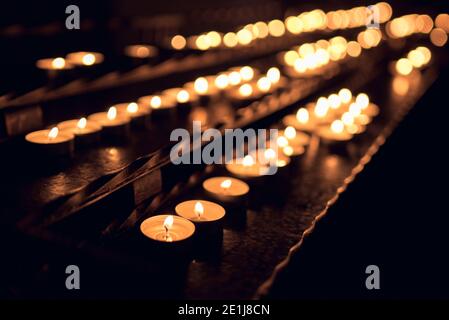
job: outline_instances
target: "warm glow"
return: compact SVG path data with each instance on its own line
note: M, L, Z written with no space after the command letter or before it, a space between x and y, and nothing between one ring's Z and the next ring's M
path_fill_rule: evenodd
M269 91L271 87L271 83L269 79L266 77L261 77L257 82L257 86L259 90L263 92L267 92Z
M281 37L285 32L285 28L284 23L280 20L275 19L275 20L270 21L268 24L268 30L270 35L274 37Z
M335 94L331 94L328 98L328 100L329 104L332 109L338 109L341 105L341 99L339 95Z
M419 50L413 50L408 53L407 58L412 64L414 68L419 68L424 65L425 59L424 53Z
M241 68L239 72L240 72L241 77L244 81L248 81L252 79L254 76L254 69L249 66L245 66Z
M308 110L304 108L300 108L297 112L296 115L296 119L297 119L299 123L306 124L309 120L309 114Z
M295 128L291 126L288 126L284 131L284 136L289 140L290 140L295 138L297 133Z
M409 59L405 58L402 58L398 60L395 65L395 68L398 73L402 75L408 75L412 72L413 68L413 65Z
M328 100L324 97L320 97L317 101L316 106L315 104L314 112L317 117L322 118L326 116L329 108L329 104Z
M176 98L178 103L185 103L189 101L190 97L189 92L186 90L182 89L177 93Z
M338 95L343 103L348 103L350 102L352 98L352 94L350 90L346 88L342 88L338 93Z
M185 38L183 36L179 35L175 35L171 40L171 45L173 48L177 50L181 50L185 48L186 44L187 43Z
M173 216L171 215L170 215L166 217L163 224L164 227L167 231L172 228L174 220Z
M283 153L287 156L292 156L294 151L294 150L291 146L287 146L283 148Z
M368 95L365 93L361 93L357 95L355 103L360 106L362 109L366 109L368 106L370 101Z
M228 87L229 84L229 80L227 75L225 74L221 74L217 76L214 81L215 86L220 89L224 89Z
M194 206L194 213L196 214L198 218L202 218L201 217L204 213L204 207L200 201L197 201Z
M266 160L271 160L276 158L276 154L275 150L274 150L270 148L269 148L264 151L264 156Z
M296 16L290 16L285 19L285 25L288 31L293 34L298 34L302 32L303 28L303 23L301 19Z
M223 189L227 190L231 187L232 183L233 182L229 179L227 179L223 180L220 184L220 187Z
M341 118L342 122L346 125L352 125L354 122L354 116L349 112L345 112L342 116Z
M63 69L65 67L66 63L65 59L61 57L59 57L52 60L52 67L55 69Z
M289 144L287 138L283 136L279 136L277 139L277 144L280 148L284 148L285 147Z
M348 42L346 49L348 55L352 57L358 57L361 53L362 49L359 43L355 41L352 41Z
M293 66L296 60L300 58L300 57L297 51L292 50L288 50L290 51L285 52L283 58L285 63L290 66Z
M349 107L349 113L353 116L355 117L356 116L360 115L362 110L361 106L360 106L356 103L351 103L351 105Z
M53 127L49 132L48 134L48 138L51 140L56 138L58 136L59 130L57 127Z
M116 107L110 107L107 113L107 116L108 120L112 120L116 119L117 114L117 110Z
M211 43L209 37L206 35L201 35L197 37L195 41L195 45L198 49L202 50L206 50L210 48L211 47Z
M96 61L95 55L91 53L86 53L88 54L83 55L82 59L82 63L87 66L93 65Z
M419 51L424 54L425 59L424 60L424 64L428 64L430 62L431 58L431 52L428 48L423 46L420 46L415 49Z
M242 81L240 73L236 71L232 71L228 76L229 83L232 85L237 85Z
M249 84L244 84L239 87L239 94L244 97L250 97L253 92L252 86Z
M223 38L223 42L226 47L231 47L229 48L235 47L238 43L238 39L236 34L232 32L228 32L230 33L226 33Z
M128 104L127 108L127 112L130 113L134 113L138 112L138 110L139 108L137 103L133 102L132 102Z
M331 126L331 130L335 133L342 133L344 129L344 125L343 121L339 120L336 120L332 122Z
M443 29L446 33L449 33L449 14L443 13L444 14L440 14L436 17L435 22L436 27L439 28Z
M253 166L254 164L254 160L252 156L250 155L246 155L243 159L243 166L248 167Z
M431 31L430 35L430 39L433 45L434 44L436 46L441 47L445 45L448 39L448 37L446 33L443 29L439 28L435 28Z
M158 96L153 96L150 101L150 106L155 109L160 108L162 104L162 101L160 97Z
M254 27L257 31L257 37L260 38L265 38L267 37L269 33L268 26L265 22L261 21L255 23Z
M83 117L83 118L80 119L77 123L77 128L80 129L85 129L87 125L87 119Z
M279 69L276 67L271 67L267 72L267 77L272 83L276 83L279 82L281 74Z
M245 29L242 29L237 32L237 37L238 43L240 43L242 45L248 45L252 40L253 39L252 34L251 32Z
M218 32L214 31L211 31L207 33L207 36L209 39L211 47L217 47L221 44L222 38L221 40L221 36Z
M199 94L203 94L207 93L208 89L208 83L207 79L203 77L200 77L196 79L194 83L194 90Z

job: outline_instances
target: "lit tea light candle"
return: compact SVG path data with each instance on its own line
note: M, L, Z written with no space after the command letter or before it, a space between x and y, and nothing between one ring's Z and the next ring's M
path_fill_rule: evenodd
M297 111L296 115L288 115L283 119L283 123L287 126L292 126L298 130L308 132L312 132L316 128L316 124L313 118L310 117L309 111L305 108L301 108Z
M144 117L150 114L151 109L141 104L134 102L130 102L128 103L122 103L114 105L114 106L117 110L118 113L126 114L128 116L133 119L137 118Z
M271 81L271 83L275 85L276 84L280 81L281 77L281 73L279 69L276 67L270 67L266 74L267 78Z
M269 166L265 165L262 165L254 160L253 156L247 155L242 159L236 159L231 162L225 164L227 170L231 173L235 175L244 179L251 179L263 176L268 174L270 170Z
M298 145L305 146L309 144L310 140L310 136L302 132L297 132L295 128L292 126L288 126L282 132L282 129L279 133L280 136L284 136L288 141L288 145L294 146Z
M270 92L271 86L272 84L270 80L266 77L260 77L262 78L258 79L256 84L257 86L258 91L263 94Z
M370 117L374 117L378 115L379 113L379 107L376 105L370 102L368 95L364 93L359 93L361 94L358 94L355 100L355 103L361 108L361 112L364 114L368 115Z
M212 197L222 202L227 204L232 203L241 203L248 193L250 189L248 185L243 181L235 178L227 177L214 177L208 179L203 182L203 187L207 194Z
M314 107L314 117L318 123L325 123L330 121L328 114L330 108L328 99L324 97L320 97L317 101Z
M72 69L73 65L61 57L56 57L58 58L49 58L41 59L36 62L36 66L40 69L51 71L52 70L63 70Z
M331 142L335 142L348 141L352 139L353 135L345 130L345 125L342 120L334 120L331 124L330 126L325 125L325 126L320 127L318 131L318 135L325 141Z
M81 66L90 66L98 64L103 62L104 58L103 54L95 52L89 52L81 51L79 52L75 52L71 53L66 56L66 60L70 63L74 65Z
M225 209L220 205L210 201L200 200L188 200L190 201L185 201L177 205L175 208L176 213L180 216L191 221L196 224L202 223L215 222L220 221L225 215Z
M214 83L215 87L216 87L220 90L225 90L230 85L228 76L224 73L221 73L215 78Z
M283 146L282 151L285 156L292 157L297 157L303 154L304 154L305 150L304 146L300 145L296 145L290 146L292 145L288 145L284 147Z
M158 50L156 47L149 45L139 44L141 45L130 45L125 47L124 51L126 56L133 58L140 58L138 59L150 58L158 55Z
M239 85L242 81L242 79L240 73L237 71L231 71L228 76L228 79L229 85L234 86Z
M173 97L169 97L166 95L150 95L146 96L138 98L138 104L142 104L143 106L147 106L151 111L152 116L168 116L176 111L176 101Z
M117 135L126 134L129 128L129 124L132 119L125 113L118 113L116 107L112 105L107 112L103 112L95 113L89 116L88 115L88 120L95 121L100 124L103 128L103 132L106 134Z
M75 135L76 142L87 143L94 142L98 138L100 133L103 127L98 123L94 121L88 121L85 117L78 119L68 120L58 123L58 128L62 131L69 131Z
M50 129L41 130L29 133L25 136L25 140L33 146L37 151L37 155L41 154L45 156L62 156L69 155L73 153L74 147L74 134L69 131L60 131L58 127L54 127Z
M340 99L343 104L349 104L351 102L352 98L352 93L349 89L345 88L342 88L338 93L338 95Z
M158 215L146 219L141 223L140 228L140 232L146 237L150 239L158 242L167 243L174 243L187 240L192 237L195 232L195 225L190 221L186 219L179 216L167 215Z
M172 89L167 89L162 92L162 96L164 100L172 101L181 107L187 106L191 106L190 105L198 100L198 96L193 92L189 92L188 90L181 88L170 88Z

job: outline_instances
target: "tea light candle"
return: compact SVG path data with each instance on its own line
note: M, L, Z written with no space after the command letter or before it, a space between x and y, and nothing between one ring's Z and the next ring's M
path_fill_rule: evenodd
M82 143L93 142L97 138L102 129L101 125L94 121L89 121L83 117L84 118L64 121L57 124L58 128L62 131L69 131L75 135L75 140Z
M90 66L98 64L103 62L104 58L103 54L95 52L91 52L82 51L78 52L75 52L67 54L66 59L69 63L74 65L81 66Z
M188 200L190 201L185 201L177 205L175 208L176 213L180 216L191 221L196 224L205 224L219 221L223 219L226 213L224 208L218 204L209 201L201 200Z
M330 126L325 125L325 126L320 127L318 131L318 134L324 141L329 142L341 142L348 141L352 139L353 135L345 130L345 126L342 120L334 120Z
M74 147L74 136L72 132L66 131L60 132L58 127L54 127L50 129L41 130L29 133L25 136L25 140L38 150L38 154L42 154L46 156L58 156L69 155L73 153Z
M140 228L140 232L146 237L154 241L165 243L174 243L186 240L192 237L195 232L195 225L188 220L179 216L167 215L159 215L148 218L141 223Z
M152 116L158 117L161 116L168 116L172 114L176 111L176 102L171 98L167 98L167 96L153 95L149 95L147 96L143 96L138 99L138 104L150 107Z
M172 89L167 89L162 92L162 96L163 98L174 102L172 103L177 103L177 105L181 108L190 106L199 99L198 95L194 92L189 92L188 90L181 88L170 88Z
M216 199L222 202L227 203L241 203L244 198L245 198L249 191L249 186L243 181L235 178L227 177L214 177L208 179L203 182L203 187L207 194Z
M269 166L264 166L254 160L253 156L247 155L242 159L237 159L225 165L227 170L234 175L235 175L244 179L251 179L263 176L269 173Z
M304 146L308 145L310 141L310 136L302 132L297 132L295 128L292 126L288 126L283 130L279 131L279 135L284 137L288 139L288 144L292 146L298 146L296 145Z
M122 103L114 105L114 106L119 114L124 114L130 117L131 119L131 123L133 124L144 125L146 120L149 118L150 113L151 109L148 107L138 103L134 102L129 102L131 103Z
M73 65L61 57L56 57L58 58L49 58L41 59L36 62L36 66L40 69L51 71L52 70L63 70L72 69Z
M118 113L116 107L112 106L108 110L107 112L103 112L95 113L89 116L88 115L88 120L96 121L98 123L103 127L103 132L106 134L117 135L126 134L129 129L130 117L123 113Z
M298 130L308 132L312 132L314 131L316 127L316 123L313 118L310 117L309 111L305 108L301 108L297 111L296 115L288 115L282 119L285 126L292 126Z
M158 52L157 48L153 46L144 44L138 44L134 45L129 45L125 47L124 51L125 55L132 58L136 58L140 59L149 58L157 56Z

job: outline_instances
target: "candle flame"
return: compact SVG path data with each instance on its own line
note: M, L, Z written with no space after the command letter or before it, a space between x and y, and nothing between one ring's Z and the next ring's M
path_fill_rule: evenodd
M243 166L245 167L249 167L254 165L254 160L252 156L250 155L246 155L243 159Z
M342 115L341 119L344 124L348 126L353 124L354 122L354 117L350 112L346 112Z
M174 220L173 216L171 215L170 215L166 217L163 224L164 227L167 231L172 228Z
M348 103L350 102L352 98L352 94L350 90L346 88L344 88L340 90L338 94L340 98L343 103Z
M291 146L287 146L283 148L283 151L286 156L290 156L292 155L294 151L292 147Z
M243 84L243 85L239 87L239 92L241 96L245 97L249 97L253 92L252 86L249 84Z
M289 140L291 140L295 138L297 134L295 127L289 126L284 130L284 136Z
M280 70L276 67L271 67L267 72L267 78L274 84L278 82L279 82L281 75Z
M344 123L340 120L336 120L332 122L331 126L331 130L335 133L342 133L344 129Z
M203 94L207 93L209 85L207 79L203 77L200 77L196 79L194 83L194 89L197 93L202 94Z
M240 71L241 78L246 81L247 81L251 80L254 76L254 69L249 66L245 66L241 68Z
M61 57L58 57L52 60L52 67L55 69L63 69L65 67L66 63L65 59Z
M278 146L282 148L286 147L289 144L287 138L283 136L279 136L276 141Z
M58 136L59 130L57 127L53 127L49 132L48 134L48 138L51 140L56 138Z
M161 107L162 103L162 101L160 97L158 96L153 96L150 101L150 106L155 109L157 109Z
M95 55L91 53L86 53L82 58L82 63L87 66L93 65L96 61Z
M117 115L117 111L116 107L110 107L107 113L107 116L108 120L115 120Z
M338 109L341 105L341 99L339 95L335 94L331 94L328 98L328 100L329 104L332 109Z
M190 97L189 93L185 89L181 90L177 93L177 99L178 103L185 103L189 101Z
M84 118L79 119L79 120L77 124L77 128L80 129L85 129L87 125L87 119L83 117Z
M233 182L229 179L226 179L222 181L220 185L221 188L227 190L231 187L232 183Z
M224 89L228 87L229 83L229 80L227 75L225 74L221 74L216 77L214 82L216 87L220 89Z
M317 101L317 102L314 109L315 115L320 118L324 118L327 114L329 108L329 104L328 100L324 97L320 97Z
M197 201L194 206L194 213L196 214L198 218L202 218L201 217L204 213L204 207L200 201Z
M365 93L361 93L357 95L356 100L356 104L360 106L362 110L363 109L366 109L368 106L370 101L368 95Z
M242 81L240 73L236 71L233 71L229 74L228 79L229 83L232 85L237 85Z
M138 111L139 107L137 103L136 102L132 102L128 104L127 108L127 112L130 113L136 113Z
M300 124L301 123L304 124L308 122L309 120L309 114L308 110L304 108L300 108L297 112L296 114L296 118Z
M271 86L271 81L266 77L261 77L257 82L257 86L260 91L264 92L268 92L270 90Z
M356 103L351 103L351 105L349 107L349 113L353 116L355 117L356 116L360 115L361 113L362 108Z
M266 160L271 160L275 158L276 158L276 154L275 150L274 150L270 148L269 148L265 150L264 155Z

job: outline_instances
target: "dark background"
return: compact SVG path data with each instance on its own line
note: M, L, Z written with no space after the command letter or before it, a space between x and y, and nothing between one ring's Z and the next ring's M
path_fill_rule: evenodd
M447 136L449 71L442 70L441 76L405 119L370 163L351 185L307 239L286 270L282 272L268 298L449 298L449 261L448 256L449 234L449 220L447 206ZM157 40L159 32L171 32L194 33L221 25L223 30L246 22L247 16L234 17L213 23L202 14L206 8L212 11L229 6L252 6L272 5L273 10L260 10L260 18L279 17L282 10L298 3L300 9L349 7L355 1L317 1L307 4L296 1L226 1L226 3L210 1L81 1L17 1L2 5L0 12L0 65L2 72L0 88L15 88L32 79L31 67L37 58L58 55L80 47L90 50L115 49L128 42ZM427 13L440 12L447 8L445 1L394 1L395 14L416 12ZM78 32L64 30L65 8L69 4L78 4L81 10L82 30ZM378 265L381 272L381 290L368 291L365 287L365 267L370 264ZM163 15L162 22L147 25L135 24L135 20L149 21L159 15Z

